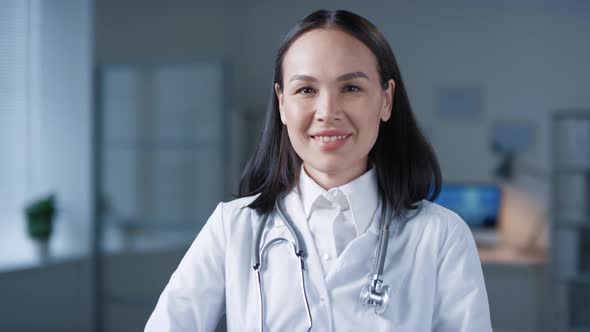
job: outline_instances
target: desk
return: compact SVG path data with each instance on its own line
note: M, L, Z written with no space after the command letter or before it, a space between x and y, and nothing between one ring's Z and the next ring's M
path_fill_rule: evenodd
M518 265L523 265L527 266L532 265L544 265L547 260L547 252L543 250L520 250L505 246L495 246L491 247L485 246L478 246L478 251L482 264L502 264L520 266Z
M493 328L495 332L531 332L550 331L552 326L551 317L548 313L550 309L546 304L551 297L550 292L550 279L547 267L547 253L543 251L523 251L508 247L482 247L478 248L487 289Z

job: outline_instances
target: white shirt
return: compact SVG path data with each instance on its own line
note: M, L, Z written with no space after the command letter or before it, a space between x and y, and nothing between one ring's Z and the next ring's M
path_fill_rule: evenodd
M299 194L314 242L320 255L324 273L328 275L335 260L354 238L366 231L376 212L378 204L378 192L376 172L373 168L354 180L341 186L326 190L316 183L306 172L302 165L300 173L300 179L298 184Z
M305 261L305 285L313 322L312 331L316 331L481 332L492 332L486 290L477 250L469 228L458 215L436 204L424 200L416 216L400 227L392 227L384 271L383 280L391 289L391 302L384 313L378 316L373 309L359 303L358 298L362 287L370 280L376 252L379 211L375 215L367 230L352 240L332 265L328 275L324 274L320 256L317 249L298 193L294 190L282 200L285 210L299 231L307 249ZM219 204L189 249L163 291L145 329L149 332L182 331L213 331L225 311L228 331L257 331L260 313L256 277L252 267L252 256L254 241L262 215L246 207L255 197L247 197ZM298 261L291 247L283 244L274 246L268 253L262 273L265 331L306 331L307 321L302 295ZM272 214L265 230L264 243L278 237L292 238L288 229L276 214Z

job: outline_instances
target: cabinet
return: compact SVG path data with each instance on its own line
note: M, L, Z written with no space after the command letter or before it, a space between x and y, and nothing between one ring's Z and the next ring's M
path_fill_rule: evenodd
M552 119L552 258L552 278L556 296L555 301L558 325L557 331L590 331L590 192L590 110L565 110L554 113Z

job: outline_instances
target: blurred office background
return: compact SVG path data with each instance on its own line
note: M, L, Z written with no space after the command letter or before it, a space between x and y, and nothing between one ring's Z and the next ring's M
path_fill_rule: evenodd
M466 1L307 1L289 2L221 0L213 3L193 0L0 0L0 331L141 331L172 271L216 205L233 198L244 162L254 143L271 89L274 54L285 33L301 18L317 8L346 8L367 17L387 36L398 60L417 118L438 154L446 184L441 203L456 209L471 226L479 246L495 332L552 331L590 331L590 99L590 2L563 0ZM50 235L26 208L54 193L55 215Z

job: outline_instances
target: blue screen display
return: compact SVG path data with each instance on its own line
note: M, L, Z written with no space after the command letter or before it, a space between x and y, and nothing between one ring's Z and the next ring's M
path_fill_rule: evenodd
M445 183L442 187L441 193L434 202L455 212L461 216L471 228L494 228L497 223L497 219L500 207L501 197L501 192L498 186L493 184L471 183Z

